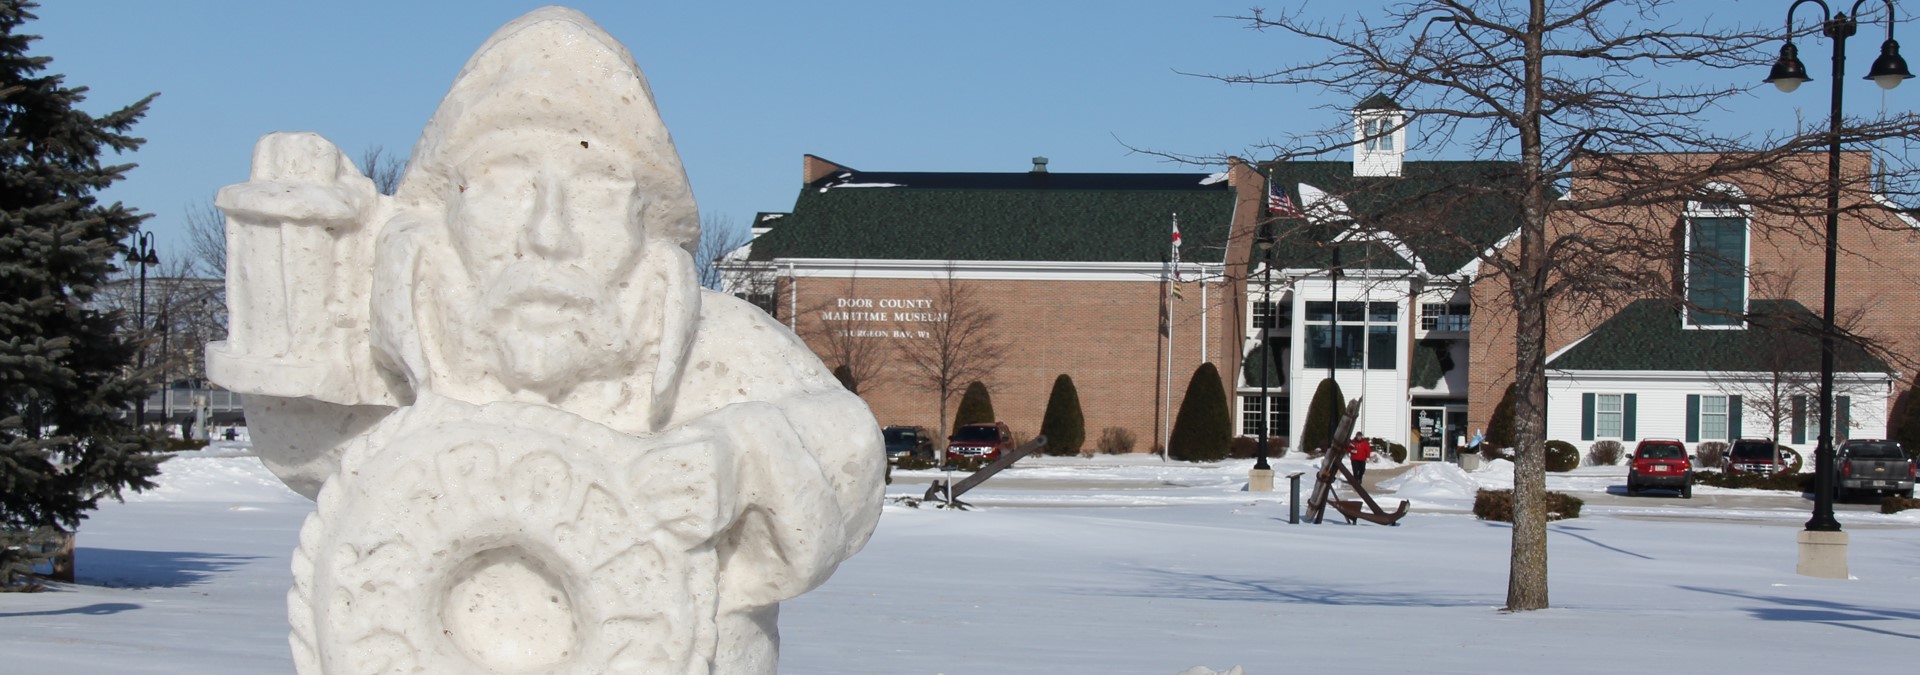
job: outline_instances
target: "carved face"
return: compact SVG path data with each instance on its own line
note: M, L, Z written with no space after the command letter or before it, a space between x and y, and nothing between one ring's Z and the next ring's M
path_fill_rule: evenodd
M500 374L510 387L545 391L550 395L632 360L632 304L618 301L630 284L645 241L640 214L644 202L628 162L610 148L595 148L578 139L548 131L516 131L488 134L455 166L455 193L448 197L449 238L476 291L478 306L468 318L493 333Z

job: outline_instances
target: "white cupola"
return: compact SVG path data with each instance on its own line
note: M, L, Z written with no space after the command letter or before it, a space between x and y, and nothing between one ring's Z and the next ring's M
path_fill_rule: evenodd
M1406 112L1394 101L1383 94L1375 94L1356 105L1353 110L1355 152L1353 166L1353 176L1388 177L1401 177L1406 135Z

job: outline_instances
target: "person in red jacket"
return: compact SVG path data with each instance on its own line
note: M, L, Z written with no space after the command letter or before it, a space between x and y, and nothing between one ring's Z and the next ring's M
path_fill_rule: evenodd
M1371 456L1371 445L1361 432L1356 432L1350 445L1349 451L1351 459L1351 465L1354 484L1360 484L1362 480Z

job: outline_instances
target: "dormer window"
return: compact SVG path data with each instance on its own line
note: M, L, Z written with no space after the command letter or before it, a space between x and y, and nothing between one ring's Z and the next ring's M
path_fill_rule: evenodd
M1396 102L1382 94L1375 94L1356 105L1353 111L1355 152L1353 170L1354 176L1383 177L1399 177L1402 172L1406 112Z
M1721 183L1709 184L1697 199L1688 202L1686 214L1686 243L1684 276L1686 305L1683 311L1683 325L1688 328L1743 328L1749 292L1747 275L1750 215L1749 208L1741 204L1746 196L1737 186Z
M1392 123L1386 118L1365 119L1362 124L1364 139L1363 146L1367 151L1392 151L1395 147Z

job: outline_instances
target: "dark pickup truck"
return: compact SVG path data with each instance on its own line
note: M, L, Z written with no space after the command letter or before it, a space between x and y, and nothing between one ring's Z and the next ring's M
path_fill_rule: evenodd
M1845 501L1858 495L1887 493L1912 498L1915 480L1916 465L1897 441L1856 439L1847 441L1839 447L1836 461L1837 475L1835 500Z

